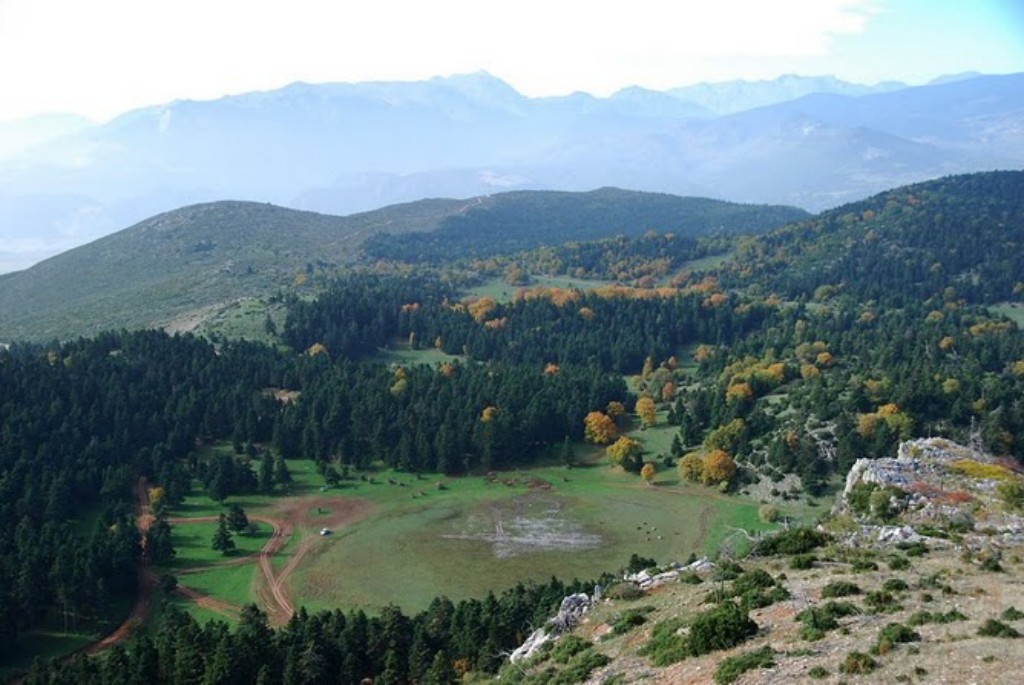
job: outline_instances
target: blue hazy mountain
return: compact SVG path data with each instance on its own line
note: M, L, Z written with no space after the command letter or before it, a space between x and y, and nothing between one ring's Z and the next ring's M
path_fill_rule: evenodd
M831 78L786 78L746 86L748 104L772 99L772 104L723 115L725 94L739 87L722 83L717 100L692 89L659 92L630 87L605 99L578 92L563 97L527 98L493 75L478 73L424 81L317 85L297 83L284 88L205 101L179 101L129 112L103 125L85 128L0 161L0 271L23 267L40 258L186 204L229 199L260 201L324 213L345 214L428 197L463 198L509 190L550 189L578 191L607 186L752 202L794 204L813 211L867 196L883 189L946 174L998 168L1020 168L1024 162L1024 76L962 76L927 86L900 88L898 83L856 87Z

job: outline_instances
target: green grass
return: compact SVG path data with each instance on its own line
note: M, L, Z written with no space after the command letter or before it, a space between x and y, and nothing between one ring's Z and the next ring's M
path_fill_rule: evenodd
M583 279L566 276L555 276L535 275L526 288L542 287L587 290L611 284L613 281ZM513 299L519 287L510 285L501 279L497 278L488 281L469 290L466 295L478 297L490 297L499 302L507 302Z
M210 548L214 533L218 527L217 523L181 523L172 525L172 543L176 551L176 557L165 565L168 571L176 571L212 565L228 560L257 553L270 537L271 529L267 524L255 522L258 532L254 535L232 534L236 549L227 555Z
M424 608L439 593L455 599L476 596L523 581L547 579L553 575L566 579L594 577L604 570L618 570L633 552L665 562L686 559L691 552L712 552L729 525L757 529L766 527L757 518L757 503L723 495L695 485L647 487L638 477L601 464L571 469L555 466L499 474L499 481L490 485L480 476L446 479L447 489L439 492L432 485L435 478L409 488L361 483L350 494L376 502L378 508L370 518L343 529L311 554L291 579L292 590L312 609L345 606L374 609L392 602L410 611ZM504 559L496 556L494 544L479 535L494 532L494 517L500 517L506 527L515 516L556 509L564 529L600 538L594 549L532 551ZM551 484L551 490L529 489L525 484L503 485L502 478L540 478ZM424 495L413 500L411 491L425 490ZM396 477L407 481L410 476L396 473ZM378 482L390 476L380 473Z
M520 581L595 577L603 571L617 571L634 552L664 562L685 560L691 553L713 553L734 526L753 531L770 527L757 519L758 503L697 485L679 483L674 470L662 469L651 488L637 476L606 466L603 448L577 445L577 457L587 464L569 470L559 464L501 473L493 484L478 475L452 478L380 470L373 472L374 485L356 478L322 492L323 481L310 460L288 461L295 483L289 496L354 497L372 502L374 511L368 518L339 528L333 536L318 541L286 583L297 604L315 610L342 607L377 609L392 602L411 612L425 607L441 593L455 599L480 596ZM558 532L590 536L594 546L586 549L532 549L510 557L496 556L494 543L482 536L495 533L495 517L514 530L517 515L548 522ZM181 584L240 606L252 600L252 581L258 567L255 563L178 576ZM208 566L231 558L209 549L215 523L173 525L178 556L167 566L172 571ZM214 516L226 508L207 498L200 488L170 514L175 517ZM675 428L663 422L654 428L631 433L643 442L650 455L668 451ZM239 503L249 515L272 514L282 496L251 495L228 498L227 503ZM235 536L241 554L257 552L270 534L264 524L258 537ZM295 552L304 532L298 529L272 563L280 571ZM530 478L550 483L550 489L528 487ZM230 445L218 444L206 450L230 450ZM389 479L406 483L406 488L387 483ZM439 480L446 484L444 491L436 488Z
M1018 327L1024 328L1024 303L1018 302L1005 302L988 308L995 313L1005 316L1015 322Z
M254 601L252 588L255 576L259 571L257 563L223 567L179 577L179 585L233 604L239 607Z
M414 350L406 348L382 349L376 356L376 360L386 363L393 363L403 365L426 364L433 365L441 363L462 360L459 356L447 354L441 350L430 348Z

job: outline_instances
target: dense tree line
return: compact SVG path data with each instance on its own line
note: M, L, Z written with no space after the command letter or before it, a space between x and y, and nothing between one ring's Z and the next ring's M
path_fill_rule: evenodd
M17 647L17 633L47 619L71 626L105 616L114 596L130 590L140 549L130 505L133 484L140 474L165 485L170 498L184 495L197 464L191 456L198 440L225 439L234 435L253 441L270 440L277 404L259 391L275 384L282 365L271 349L242 343L228 345L217 351L210 343L190 336L170 336L156 332L119 332L48 347L16 346L0 353L0 616L0 653Z
M243 609L237 630L217 621L201 625L185 613L171 612L153 636L141 638L128 648L115 647L102 659L81 657L67 664L35 665L25 681L27 685L72 682L82 685L174 683L209 683L213 685L281 683L310 685L325 683L396 685L413 682L435 685L454 685L466 671L495 673L508 652L520 644L534 627L543 624L567 594L592 589L592 584L565 584L554 579L544 584L518 585L497 595L454 603L440 596L424 611L409 617L396 607L388 607L375 617L360 611L335 611L310 614L301 608L283 629L271 630L264 615L251 605Z
M360 467L379 461L400 469L421 472L463 472L480 467L488 469L524 464L536 458L542 446L558 444L567 436L582 437L583 418L590 409L628 398L625 383L619 376L604 373L594 368L569 366L545 373L544 365L522 366L464 363L390 368L383 365L342 362L331 364L324 359L304 389L301 400L283 409L274 428L274 446L286 457L308 456L327 463L335 460Z
M355 277L343 280L317 301L297 302L286 320L285 339L300 351L321 343L329 355L351 356L367 354L399 337L417 347L435 346L451 354L465 355L477 361L533 365L549 363L591 366L607 371L630 372L638 370L646 357L665 359L681 345L697 341L726 344L747 332L759 328L769 309L758 301L740 303L723 294L700 289L685 292L611 288L591 292L567 291L528 294L509 303L498 303L484 298L475 302L451 303L439 282L418 277Z

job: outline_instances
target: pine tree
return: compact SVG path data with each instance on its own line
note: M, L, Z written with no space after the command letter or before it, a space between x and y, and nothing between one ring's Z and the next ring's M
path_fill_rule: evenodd
M226 555L235 549L235 544L231 533L228 528L226 516L222 512L218 518L218 527L214 534L212 542L212 549Z

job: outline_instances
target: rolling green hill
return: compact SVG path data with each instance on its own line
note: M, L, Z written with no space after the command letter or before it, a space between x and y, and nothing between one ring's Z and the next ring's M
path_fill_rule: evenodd
M861 302L874 301L895 306L902 299L949 301L962 299L970 303L990 304L1021 296L1024 279L1024 171L1006 171L953 176L899 188L827 212L755 239L736 252L730 286L755 284L792 299L842 297Z
M369 257L401 256L405 234L419 232L437 236L426 241L438 255L473 255L479 245L509 247L594 238L619 233L639 234L651 226L693 235L711 232L760 232L807 215L802 210L608 189L586 193L515 192L465 200L425 200L343 217L296 211L267 204L229 201L196 205L161 214L129 228L43 262L25 271L0 277L0 340L67 338L113 328L161 326L186 331L240 301L265 297L303 285L311 274L334 273L362 257L365 240L378 233L387 235L375 241Z

